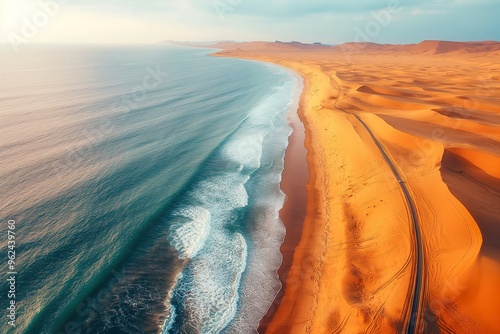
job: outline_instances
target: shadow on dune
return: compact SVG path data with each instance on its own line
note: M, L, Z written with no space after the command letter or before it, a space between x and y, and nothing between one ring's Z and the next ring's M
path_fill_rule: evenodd
M443 180L447 185L454 196L463 204L473 217L481 230L483 238L483 243L481 251L482 254L500 261L500 179L494 177L486 173L480 168L471 163L459 155L448 150L445 150L442 161L441 173Z

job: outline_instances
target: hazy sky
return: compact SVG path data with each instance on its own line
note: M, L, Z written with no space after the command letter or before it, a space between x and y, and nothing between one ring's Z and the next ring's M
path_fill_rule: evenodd
M16 43L37 42L120 43L149 43L168 39L197 41L218 40L297 40L305 42L320 42L334 44L350 41L369 41L381 43L413 43L428 39L459 40L500 40L499 0L272 0L0 0L0 13L1 21L0 42L12 40Z

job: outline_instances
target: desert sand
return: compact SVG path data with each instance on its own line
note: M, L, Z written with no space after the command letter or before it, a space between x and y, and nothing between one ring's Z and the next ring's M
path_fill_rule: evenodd
M267 333L402 333L414 325L416 333L500 333L498 318L500 311L500 122L500 42L459 43L427 41L416 45L380 45L369 43L352 43L334 47L293 43L225 43L215 46L222 49L220 56L245 58L275 63L294 70L304 78L305 86L299 113L306 130L305 143L310 176L307 188L307 208L303 226L285 277L286 283L277 306L261 329Z

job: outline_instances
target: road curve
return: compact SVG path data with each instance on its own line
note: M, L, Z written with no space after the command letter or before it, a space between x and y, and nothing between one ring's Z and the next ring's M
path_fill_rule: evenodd
M423 300L422 296L424 281L423 273L424 265L424 255L420 224L415 202L402 176L397 169L396 165L387 152L385 148L365 122L356 114L342 109L337 106L342 93L342 86L334 79L339 88L339 94L334 105L335 109L353 116L362 124L378 148L384 159L388 165L399 184L404 196L410 211L414 232L414 248L416 256L415 266L414 264L415 274L413 288L413 293L410 311L410 317L407 324L405 333L410 334L414 334L420 329L421 321L420 323Z

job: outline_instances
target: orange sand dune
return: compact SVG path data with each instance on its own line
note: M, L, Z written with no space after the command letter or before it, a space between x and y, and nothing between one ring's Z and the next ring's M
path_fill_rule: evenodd
M484 242L482 246L482 254L500 260L500 231L499 227L500 221L499 215L500 211L500 155L495 156L474 150L454 148L446 149L443 159L441 171L444 179L450 189L455 195L467 208L473 216L483 232Z
M500 49L500 42L493 41L471 42L456 42L433 40L429 40L416 44L399 45L383 44L379 44L366 42L356 43L345 43L332 49L336 51L340 50L344 52L355 53L392 53L393 55L400 54L416 54L435 55L453 53L456 55L465 54L473 54L484 53L497 54Z
M268 61L291 68L304 77L306 85L299 114L305 126L310 178L307 190L307 212L299 244L295 250L280 303L265 333L399 333L405 331L409 323L417 264L422 258L423 266L421 304L416 315L418 333L500 333L497 317L500 312L500 181L500 117L499 42L459 43L427 41L416 45L395 45L351 44L335 47L264 44L230 46L219 55ZM413 220L409 205L387 159L393 163L415 204L422 238L423 257L418 257Z
M498 310L500 310L500 285L498 284L500 276L500 174L500 155L492 155L475 150L458 148L451 148L446 150L443 159L441 171L444 180L453 194L463 203L474 218L483 233L483 243L480 257L473 269L475 279L470 281L467 292L457 306L466 313L470 314L482 324L488 333L498 333Z
M495 178L500 179L500 156L496 156L479 151L468 149L463 149L455 148L453 149L449 149L450 152L463 158L472 164L478 169L483 171L491 176Z

